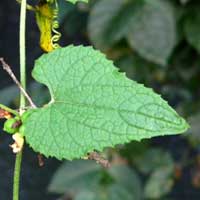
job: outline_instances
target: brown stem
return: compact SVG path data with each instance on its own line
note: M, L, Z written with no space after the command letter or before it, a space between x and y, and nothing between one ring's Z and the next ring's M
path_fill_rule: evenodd
M95 160L96 162L97 163L101 165L105 168L109 168L110 166L110 164L108 160L104 158L96 152L92 152L88 155L88 159L91 160Z
M31 106L33 108L37 108L35 104L33 102L31 98L28 94L24 89L20 83L17 79L13 72L12 71L10 66L5 62L3 58L0 58L0 62L2 63L3 68L10 76L16 84L20 90L26 98Z

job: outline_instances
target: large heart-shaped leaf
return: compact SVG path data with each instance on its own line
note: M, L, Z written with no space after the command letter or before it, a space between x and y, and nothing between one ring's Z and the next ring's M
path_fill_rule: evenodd
M76 46L68 46L44 55L36 61L35 67L32 74L37 81L43 83L50 89L52 101L44 107L27 111L22 118L26 140L34 150L42 153L47 156L54 156L59 159L70 159L79 158L95 150L101 151L106 147L112 147L118 144L122 144L134 140L140 140L144 138L150 138L154 136L176 134L185 131L188 127L187 123L158 95L154 93L151 89L146 88L142 85L128 79L114 67L113 62L106 59L104 55L90 47Z

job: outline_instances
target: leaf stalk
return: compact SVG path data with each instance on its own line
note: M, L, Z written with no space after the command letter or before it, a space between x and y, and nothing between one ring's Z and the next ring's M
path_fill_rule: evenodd
M2 104L0 104L0 108L16 116L19 116L19 113L17 111L10 108Z

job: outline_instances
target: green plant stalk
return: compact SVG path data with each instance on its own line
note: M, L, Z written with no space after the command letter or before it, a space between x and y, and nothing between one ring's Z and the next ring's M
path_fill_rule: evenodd
M19 116L19 113L16 111L2 104L0 104L0 108L8 112L17 116Z
M21 167L22 157L22 151L20 152L16 155L15 167L14 172L14 177L13 182L14 180L13 187L13 200L19 200L19 194L20 178Z
M22 86L26 91L26 56L25 39L26 21L26 6L27 4L26 0L22 0L21 2L20 21L20 34L19 32L20 38L19 37L20 43L20 81ZM16 156L15 167L14 171L13 190L13 200L19 200L19 195L20 177L21 170L22 154L23 154L21 150ZM23 94L21 92L20 97L20 114L22 114L22 111L23 109L26 105L26 100Z
M22 0L21 3L20 23L20 42L20 81L22 86L26 91L26 50L25 45L26 47L25 40L26 22L26 0ZM26 100L23 93L21 91L20 100L20 108L23 109L26 105Z

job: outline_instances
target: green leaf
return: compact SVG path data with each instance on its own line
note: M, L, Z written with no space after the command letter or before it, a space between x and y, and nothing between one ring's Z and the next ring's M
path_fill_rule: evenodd
M115 42L117 42L124 37L126 32L127 32L129 18L133 15L134 11L134 7L135 3L131 3L133 2L127 4L124 0L103 0L99 1L92 7L91 12L89 18L88 26L88 30L89 36L93 44L98 48L105 50L112 46Z
M126 190L126 188L122 186L117 184L113 184L113 185L107 188L103 188L101 186L98 191L92 191L94 190L88 191L87 189L81 192L76 195L75 196L75 200L123 200L121 199L128 200L138 200L136 199L135 199L132 192Z
M186 135L193 146L198 146L200 142L200 136L199 132L200 128L200 113L195 113L197 114L191 115L188 119L188 120L191 126L191 129L189 130L189 134L186 134Z
M141 158L141 156L137 158L134 162L137 167L142 173L146 174L150 173L155 170L162 167L166 167L173 168L174 166L173 160L170 154L169 153L164 151L160 149L154 148L150 149L148 149L148 150Z
M89 0L65 0L74 4L78 2L81 2L88 3Z
M187 17L185 21L184 28L187 41L199 52L200 52L200 34L199 36L200 28L199 26L200 22L200 17L199 8L197 9L193 8L192 10Z
M77 161L70 162L66 162L62 165L61 166L54 175L48 188L49 191L54 193L65 194L66 192L71 194L83 191L86 189L90 190L94 190L98 185L100 181L101 175L99 172L101 170L101 166L97 164L93 161L75 160Z
M97 2L91 11L88 24L88 30L90 38L92 42L96 47L101 49L106 50L113 46L122 39L125 38L127 39L131 47L139 53L139 55L148 60L158 64L165 65L168 59L171 54L173 49L176 44L177 40L176 19L174 12L174 8L172 4L163 0L148 0L142 1L138 0L134 1L114 0L106 1L108 0L102 0Z
M115 181L117 183L112 186L111 191L116 191L113 195L114 197L116 194L119 196L121 194L117 194L117 189L120 191L120 190L119 188L123 188L126 189L127 193L126 191L127 194L131 194L131 198L130 199L138 200L142 199L142 186L139 178L135 171L129 167L125 165L118 165L114 166L109 169L109 173ZM117 200L116 196L113 200ZM128 196L127 198L123 198L125 199L129 199ZM115 186L118 185L119 187L117 187ZM121 191L122 193L123 191L121 189ZM122 197L121 199L123 199ZM125 194L125 191L124 192Z
M43 55L37 60L32 74L35 79L48 87L52 98L50 103L43 107L25 112L22 118L26 140L34 150L48 156L53 156L59 159L73 159L83 157L89 152L96 150L101 151L106 147L112 147L118 144L122 144L134 140L140 141L141 139L154 137L155 136L177 134L185 131L188 127L187 123L158 95L154 93L151 89L146 88L142 85L128 79L114 67L112 61L106 59L104 55L90 47L76 46L70 46L58 49L48 54Z
M123 200L121 199L128 200L141 200L137 198L135 198L134 193L133 191L128 191L123 185L117 184L113 184L108 190L107 199L105 200Z
M159 199L170 192L173 186L173 181L172 176L171 178L173 172L173 168L167 167L163 167L153 172L146 184L144 189L145 197L148 199Z
M132 20L128 34L128 40L131 46L144 58L150 61L154 62L158 64L165 65L176 43L177 32L176 27L176 22L172 5L168 2L164 0L146 0L144 5L139 9L137 11L134 15L131 20Z
M103 200L99 198L99 194L97 197L97 194L95 192L87 190L86 190L84 191L83 191L79 193L75 196L74 200Z
M142 200L142 188L140 180L135 171L128 167L122 164L118 165L114 164L110 169L104 169L99 165L92 161L77 160L72 162L65 162L57 171L54 176L49 187L49 191L54 193L67 194L74 196L74 199L82 199L116 200L120 199L133 200ZM104 179L111 179L112 181L105 183Z

